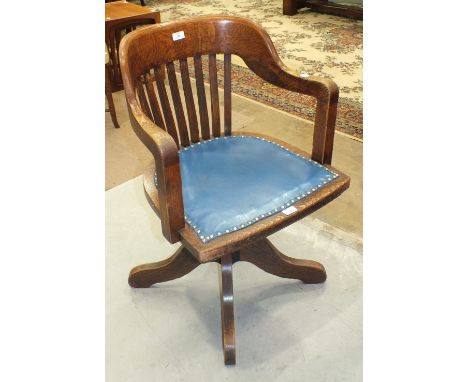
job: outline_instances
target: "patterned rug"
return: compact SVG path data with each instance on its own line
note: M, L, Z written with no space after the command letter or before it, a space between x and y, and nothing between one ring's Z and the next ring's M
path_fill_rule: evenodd
M189 17L203 15L218 15L222 14L247 17L262 25L267 30L283 62L297 72L305 71L314 76L333 78L340 88L340 95L336 127L338 131L359 139L363 139L363 129L362 34L362 21L315 13L305 9L294 16L283 16L282 11L282 0L146 0L147 6L160 11L162 21L178 20ZM293 93L273 86L260 79L241 62L235 60L232 67L233 92L305 119L310 120L314 118L314 104L309 96ZM222 75L218 77L221 86Z

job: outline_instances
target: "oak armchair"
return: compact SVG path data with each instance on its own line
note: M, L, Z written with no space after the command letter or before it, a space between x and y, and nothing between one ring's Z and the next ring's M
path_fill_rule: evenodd
M224 16L209 16L159 24L136 31L123 39L120 50L120 64L130 118L134 131L154 156L154 160L145 171L143 183L146 196L155 213L160 217L163 235L171 243L181 242L180 248L167 260L135 267L129 274L129 285L135 288L143 288L183 276L201 264L214 261L220 263L220 286L223 348L225 364L235 364L235 348L232 267L236 261L247 261L274 275L300 280L305 283L322 283L327 279L324 267L315 261L292 259L279 252L266 237L311 213L334 199L349 187L350 178L331 166L338 95L338 86L328 78L299 78L281 62L267 33L263 28L248 19ZM317 99L312 152L307 153L270 137L232 132L231 95L231 55L240 56L250 69L263 79L279 87L309 95ZM222 55L224 72L224 113L220 111L216 55ZM202 56L208 56L210 114L204 84ZM192 64L196 83L192 86L189 70ZM169 89L165 87L164 68L167 73Z

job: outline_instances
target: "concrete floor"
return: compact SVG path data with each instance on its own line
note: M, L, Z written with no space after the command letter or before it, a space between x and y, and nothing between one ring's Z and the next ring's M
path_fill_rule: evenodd
M347 174L351 177L351 187L337 199L312 215L334 226L358 235L362 237L362 213L363 209L362 178L362 143L346 136L336 133L335 138L333 166ZM141 174L147 165L153 158L136 136L130 125L123 91L113 94L121 129L114 129L109 114L106 114L106 191ZM237 95L233 94L232 104L233 114L233 131L246 131L262 133L281 139L297 147L310 152L312 145L312 123ZM220 103L223 99L222 93L220 89ZM206 95L209 99L209 90Z
M141 176L106 192L106 380L110 382L197 381L279 381L356 382L362 380L362 242L360 238L322 222L311 215L271 236L272 242L288 256L318 260L327 268L328 278L323 285L305 285L298 281L279 278L266 273L250 264L241 262L234 266L234 290L237 350L237 366L224 367L222 349L217 264L211 263L199 267L185 277L146 289L131 289L126 282L129 270L137 264L165 259L178 247L166 241L161 234L159 220L149 206L143 194Z

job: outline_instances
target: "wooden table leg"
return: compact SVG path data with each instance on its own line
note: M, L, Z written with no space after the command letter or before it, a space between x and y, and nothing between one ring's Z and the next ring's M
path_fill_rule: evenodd
M240 251L240 261L246 261L255 265L265 271L274 275L285 278L298 279L307 284L314 283L324 283L327 277L325 269L322 264L311 260L294 259L281 253L268 239L264 238L245 248Z
M220 259L219 279L220 285L221 318L222 324L222 339L225 365L236 365L235 335L234 304L233 289L232 266L233 264L232 255L227 255Z
M117 119L115 107L113 100L112 93L112 87L110 79L110 70L108 66L106 64L105 69L105 93L108 103L110 115L115 128L119 128L120 127Z
M289 15L291 16L297 14L297 10L298 8L297 1L299 0L283 0L283 15Z

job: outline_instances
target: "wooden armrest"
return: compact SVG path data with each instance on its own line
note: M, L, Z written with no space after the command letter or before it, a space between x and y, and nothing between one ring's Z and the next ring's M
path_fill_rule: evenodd
M311 158L316 161L323 164L331 164L338 98L339 98L339 89L336 83L332 79L310 76L312 77L303 78L296 75L294 71L287 67L282 61L278 55L270 38L264 29L258 26L254 27L257 39L257 51L254 55L251 50L244 51L239 53L249 68L265 81L284 89L312 96L317 99L312 152ZM254 36L250 40L255 41ZM260 55L261 59L257 59Z
M141 112L139 108L135 103L135 99L131 97L127 99L134 100L127 102L131 124L135 132L152 154L154 158L158 182L158 191L160 214L163 234L169 242L174 243L179 241L180 237L178 231L185 226L183 201L178 148L172 137L164 130L155 125L146 115Z
M310 76L306 78L297 76L293 71L280 62L280 66L286 83L286 89L310 95L317 99L313 141L312 159L323 164L331 164L338 101L339 97L339 89L336 83L332 79Z

